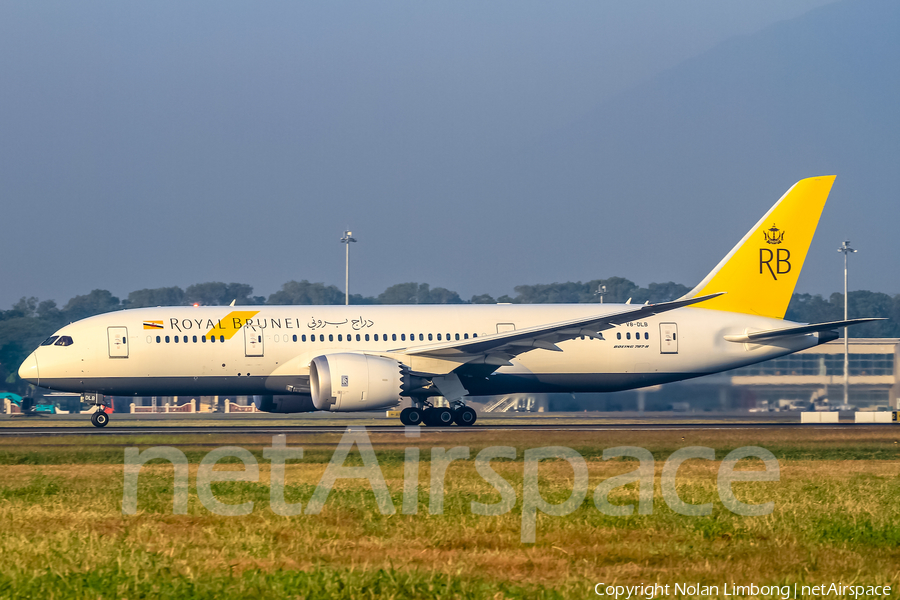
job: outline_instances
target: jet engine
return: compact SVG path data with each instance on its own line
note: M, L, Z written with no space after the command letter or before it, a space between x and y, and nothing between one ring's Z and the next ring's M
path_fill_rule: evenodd
M315 357L310 364L310 385L313 404L317 409L338 412L367 410L396 404L404 390L402 366L397 360L364 354L346 353L338 353Z

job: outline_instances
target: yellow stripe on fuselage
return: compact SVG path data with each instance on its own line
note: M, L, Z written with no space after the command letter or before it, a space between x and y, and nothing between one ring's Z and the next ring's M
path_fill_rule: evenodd
M248 311L233 311L218 321L216 326L210 329L206 335L213 336L222 336L226 339L230 339L252 318L260 312L258 311Z

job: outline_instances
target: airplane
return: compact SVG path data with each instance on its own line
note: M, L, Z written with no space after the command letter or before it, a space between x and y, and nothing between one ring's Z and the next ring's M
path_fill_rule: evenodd
M130 309L98 315L66 325L46 340L22 363L18 376L36 386L81 394L84 401L102 408L92 414L92 423L100 428L110 421L104 395L256 395L259 410L276 413L319 411L348 412L395 406L405 397L411 403L399 414L403 425L474 425L478 415L465 401L470 396L546 392L607 392L633 389L707 375L783 356L839 338L837 329L877 319L864 318L813 324L792 323L783 319L835 176L807 178L794 184L695 288L678 300L653 304L450 305L262 306L188 306ZM435 406L430 398L443 396L450 406Z

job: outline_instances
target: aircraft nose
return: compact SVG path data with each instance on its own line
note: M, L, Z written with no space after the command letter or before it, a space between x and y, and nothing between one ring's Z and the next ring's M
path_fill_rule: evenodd
M24 380L35 385L39 385L39 373L38 364L35 352L32 352L25 360L19 368L18 373L19 377Z

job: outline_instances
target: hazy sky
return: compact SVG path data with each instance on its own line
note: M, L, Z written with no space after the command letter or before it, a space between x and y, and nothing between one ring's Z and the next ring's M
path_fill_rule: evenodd
M318 3L152 2L0 2L0 194L3 222L0 307L7 307L24 295L60 301L101 287L123 297L135 289L217 281L250 283L258 295L268 295L293 278L343 285L342 231L350 227L360 241L352 247L352 292L375 295L394 282L417 281L453 288L463 296L512 293L513 284L624 276L643 284L667 279L693 286L731 246L709 249L702 264L672 258L672 247L685 242L656 235L678 219L689 230L694 206L671 214L653 207L659 198L623 199L642 204L641 238L630 248L576 242L608 224L578 218L603 219L594 206L571 205L557 213L560 197L523 195L521 200L477 191L494 168L578 122L606 101L723 42L752 34L826 4L827 0L707 2L324 2ZM827 173L798 171L781 174L754 173L766 195L745 214L721 213L721 222L736 218L734 243L797 178ZM836 238L822 245L831 255L807 259L817 277L801 281L799 291L830 292L838 288ZM900 285L861 267L857 285L896 294ZM708 176L699 168L671 180L673 188ZM866 231L844 231L864 251ZM564 248L562 260L551 249Z

